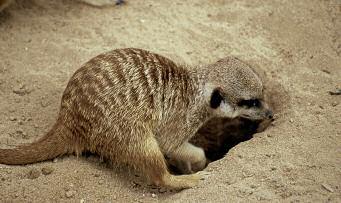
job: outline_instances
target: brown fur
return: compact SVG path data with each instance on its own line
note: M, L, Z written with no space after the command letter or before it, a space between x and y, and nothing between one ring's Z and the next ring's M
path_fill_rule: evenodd
M5 9L5 8L9 6L9 4L13 1L11 0L0 0L0 12Z
M147 178L157 185L161 185L176 189L181 189L195 186L201 177L197 174L174 176L169 173L164 156L168 156L194 165L198 163L201 170L206 162L205 154L201 153L202 149L189 144L188 141L204 123L213 117L235 117L241 115L255 116L257 118L264 116L264 108L250 111L237 106L239 99L262 98L262 83L254 72L245 64L237 59L230 57L208 66L192 69L179 65L164 57L141 49L128 48L114 50L100 55L92 59L75 72L68 84L62 97L59 115L56 123L49 133L36 142L29 145L20 146L15 149L0 149L0 163L9 164L27 164L54 158L61 155L73 153L80 154L84 151L89 151L107 158L116 164L126 164L138 170ZM224 98L214 110L210 105L214 90L218 90Z

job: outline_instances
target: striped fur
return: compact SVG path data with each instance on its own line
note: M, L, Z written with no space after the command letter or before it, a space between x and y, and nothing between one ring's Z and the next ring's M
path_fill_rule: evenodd
M109 159L115 164L122 165L126 164L136 169L155 184L177 189L192 187L197 184L201 176L196 174L177 176L171 175L168 171L164 156L188 165L190 173L203 169L206 164L206 159L203 149L196 147L188 142L205 122L214 117L237 117L239 112L244 112L236 104L240 99L251 98L262 98L262 84L257 75L244 63L234 58L227 58L214 64L195 69L176 64L168 58L144 50L132 48L114 50L97 56L86 63L74 73L67 86L62 97L60 112L56 123L48 134L36 142L29 145L20 146L14 149L0 149L0 163L9 164L27 164L54 158L61 155L73 153L80 154L84 151L91 151ZM211 92L218 89L224 99L217 109L212 109L209 104L213 96Z

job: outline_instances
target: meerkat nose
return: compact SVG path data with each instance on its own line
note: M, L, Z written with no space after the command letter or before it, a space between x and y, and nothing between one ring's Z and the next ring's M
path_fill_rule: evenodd
M273 119L273 112L271 110L267 110L266 113L265 113L267 118L269 119Z

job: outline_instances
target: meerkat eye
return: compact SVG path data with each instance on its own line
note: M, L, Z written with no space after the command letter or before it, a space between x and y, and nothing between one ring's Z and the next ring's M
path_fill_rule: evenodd
M221 103L224 99L219 90L217 89L213 91L211 96L210 103L211 108L215 109L219 107Z
M249 108L255 107L259 107L261 106L261 102L257 99L251 99L249 100L240 100L242 101L238 102L238 106L242 107L243 106Z

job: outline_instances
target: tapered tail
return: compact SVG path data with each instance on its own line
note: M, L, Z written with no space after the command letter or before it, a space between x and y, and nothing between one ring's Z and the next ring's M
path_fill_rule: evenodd
M63 126L55 125L46 135L34 143L22 145L16 148L12 149L0 149L0 164L16 165L20 165L27 164L44 161L45 160L49 160L62 155L70 153L74 151L70 144L70 142L64 138L69 137L64 133L68 133Z

